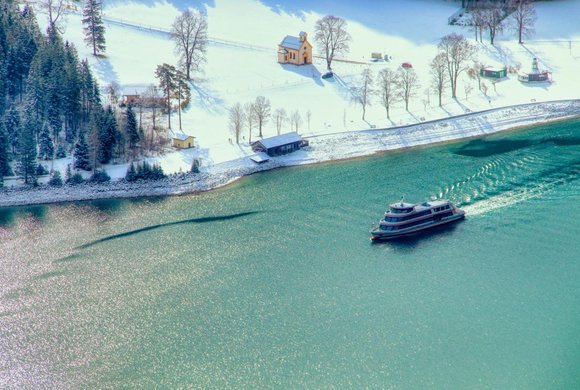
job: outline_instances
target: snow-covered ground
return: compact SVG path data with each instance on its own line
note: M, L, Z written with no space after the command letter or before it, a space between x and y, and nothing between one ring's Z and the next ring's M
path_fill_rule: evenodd
M0 198L0 207L53 202L110 198L118 198L172 195L210 190L230 183L246 175L283 166L308 164L364 156L375 153L469 137L475 137L522 126L576 117L580 109L580 99L567 101L536 103L495 109L412 125L386 129L343 132L309 137L309 147L292 154L274 158L264 164L258 165L243 157L207 166L202 173L194 174L189 172L179 173L161 181L129 183L117 181L100 185L87 184L76 186L53 187L43 186L30 190L18 187L5 191Z
M234 180L240 173L282 165L308 163L366 155L381 151L484 134L513 127L578 115L578 103L542 104L511 107L527 103L576 99L579 84L580 32L576 21L580 11L580 1L568 0L535 3L537 11L536 36L519 46L509 28L494 44L476 43L479 61L485 64L530 67L532 58L537 57L541 67L552 71L554 82L534 85L520 83L515 75L494 85L486 79L487 96L478 90L476 81L464 78L459 85L457 101L445 95L442 107L438 107L435 94L427 91L430 83L429 64L436 53L439 39L450 32L461 33L471 40L474 33L465 27L447 25L447 18L459 8L461 2L448 0L329 2L309 4L305 2L257 0L214 0L205 6L211 39L203 72L195 75L191 106L183 114L183 132L196 136L197 149L170 152L149 159L159 162L166 173L189 172L193 158L201 158L203 174L228 178L216 180L216 186ZM88 58L102 87L114 81L122 85L145 86L157 82L153 74L157 64L177 62L172 42L165 32L181 10L169 2L126 2L118 0L107 4L104 11L106 19L107 58L94 58L83 43L81 17L73 12L67 18L65 38L77 46L81 58ZM246 158L252 153L248 143L248 133L240 146L228 141L233 137L228 124L228 108L234 104L250 102L261 95L271 100L273 110L283 107L287 113L298 111L304 121L298 131L310 141L310 148L257 167ZM276 61L277 45L285 35L306 31L312 39L315 21L326 14L335 14L346 19L352 39L350 52L343 57L351 62L335 62L332 67L337 75L334 79L320 79L326 68L322 60L306 66L279 65ZM366 122L361 119L362 109L350 101L349 90L364 69L370 67L374 74L385 67L396 70L402 62L411 62L419 77L421 85L406 112L402 102L391 109L391 121L377 100L367 109ZM127 164L105 167L113 179L124 176ZM392 57L390 62L370 62L370 53L379 51ZM263 132L265 137L277 134L275 124L269 121ZM199 189L175 184L179 189L168 188L166 194ZM69 159L62 159L48 165L64 171ZM487 113L452 119L456 116L492 109ZM5 179L5 186L17 185L17 179ZM473 89L466 97L464 85L471 85ZM22 204L7 201L2 195L0 204ZM176 127L177 115L173 115L171 124ZM290 122L283 127L283 132L290 131ZM51 199L48 194L45 202L64 199Z

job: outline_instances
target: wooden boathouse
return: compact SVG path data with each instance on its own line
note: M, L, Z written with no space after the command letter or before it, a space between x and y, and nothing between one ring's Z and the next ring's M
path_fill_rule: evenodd
M292 132L268 138L266 138L256 141L251 144L253 151L266 153L270 157L282 155L294 152L304 146L308 145L308 142L301 137L297 132Z

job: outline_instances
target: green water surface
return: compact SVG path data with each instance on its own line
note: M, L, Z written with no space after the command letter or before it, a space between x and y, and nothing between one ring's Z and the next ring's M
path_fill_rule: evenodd
M366 159L278 170L250 176L225 189L180 197L51 205L0 210L0 388L359 388L580 389L580 122L575 121L505 133L472 141L408 150ZM423 201L432 195L450 199L467 211L466 221L423 237L371 245L368 232L389 204L403 195L407 201Z

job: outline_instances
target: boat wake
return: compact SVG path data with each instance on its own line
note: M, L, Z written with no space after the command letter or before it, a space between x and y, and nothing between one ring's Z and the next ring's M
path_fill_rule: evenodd
M437 197L449 199L466 211L467 215L472 216L481 215L500 208L506 207L548 194L558 187L575 181L580 178L580 160L566 161L566 163L549 161L536 154L531 154L519 159L511 161L500 157L486 163L473 174L455 182L445 186L435 193Z

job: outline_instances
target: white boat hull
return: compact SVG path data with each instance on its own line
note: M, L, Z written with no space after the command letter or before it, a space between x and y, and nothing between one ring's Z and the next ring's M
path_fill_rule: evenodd
M450 216L445 217L438 221L429 221L424 224L394 231L386 231L379 228L375 228L370 231L371 235L371 241L376 241L393 239L413 235L417 233L425 232L427 230L440 226L463 220L466 214L461 210L456 210L456 213Z

